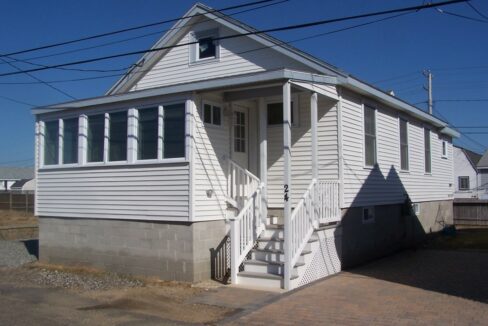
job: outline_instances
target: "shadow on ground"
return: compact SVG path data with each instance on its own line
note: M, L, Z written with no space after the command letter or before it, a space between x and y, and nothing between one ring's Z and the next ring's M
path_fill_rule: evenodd
M386 258L378 260L366 265L348 270L348 272L396 283L464 298L488 304L488 252L478 251L446 250L436 250L422 249L417 251L406 250Z
M36 239L33 239L29 240L23 240L21 241L24 245L29 254L35 256L38 260L39 258L39 241Z

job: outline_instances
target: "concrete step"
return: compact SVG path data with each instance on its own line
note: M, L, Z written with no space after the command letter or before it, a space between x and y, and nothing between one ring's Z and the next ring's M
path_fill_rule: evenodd
M259 260L248 260L243 263L244 265L244 271L254 272L261 273L266 273L278 275L284 275L284 263L280 262L270 262ZM302 269L305 265L305 263L297 262L294 267L292 273L299 275Z

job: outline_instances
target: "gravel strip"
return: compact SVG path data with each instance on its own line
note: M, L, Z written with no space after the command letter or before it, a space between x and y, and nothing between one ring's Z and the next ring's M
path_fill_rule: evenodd
M121 276L113 273L93 274L85 274L61 271L53 269L48 269L40 268L33 278L33 281L38 284L44 286L64 288L83 290L105 290L117 288L127 288L144 286L144 282L140 280Z
M0 240L0 267L18 267L23 265L27 263L33 262L37 260L36 256L30 254L26 247L22 241L6 241Z

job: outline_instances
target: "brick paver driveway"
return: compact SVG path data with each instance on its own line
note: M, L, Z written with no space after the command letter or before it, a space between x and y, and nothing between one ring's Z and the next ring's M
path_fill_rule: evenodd
M226 320L226 324L265 325L415 325L488 325L488 252L442 251L420 250L418 251L406 251L318 282L296 291L280 296L257 309L244 311L239 315Z

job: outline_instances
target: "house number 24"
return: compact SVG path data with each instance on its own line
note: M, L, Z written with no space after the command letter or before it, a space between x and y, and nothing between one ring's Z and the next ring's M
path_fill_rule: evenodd
M284 200L287 201L289 200L289 188L288 184L285 184L284 187Z

